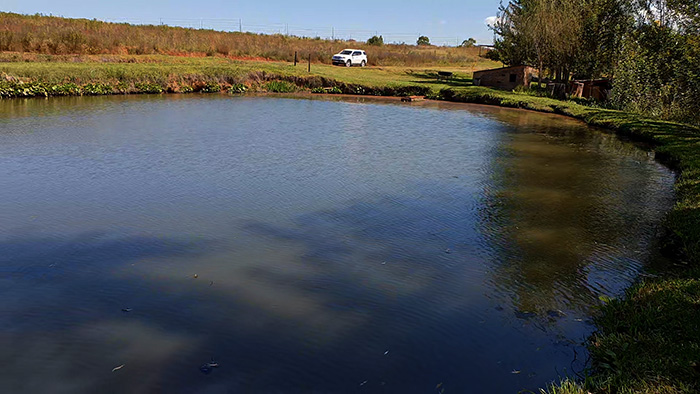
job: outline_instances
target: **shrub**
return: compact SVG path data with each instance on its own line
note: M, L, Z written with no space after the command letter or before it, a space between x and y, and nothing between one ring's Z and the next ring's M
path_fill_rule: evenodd
M374 36L368 39L367 42L368 45L377 46L382 46L384 43L383 36L379 35L381 36Z
M82 93L88 95L105 95L113 93L113 88L111 85L98 83L91 83L83 86L82 89Z
M220 92L221 88L219 84L212 82L207 82L203 87L201 90L202 93L211 93Z
M248 89L246 85L239 83L240 84L235 84L231 86L227 91L231 94L240 94L245 93Z
M151 83L137 83L136 82L135 87L138 92L138 93L149 94L160 94L164 91L163 87L157 84Z
M316 93L337 94L342 94L343 92L339 87L335 86L330 88L318 87L311 90L312 93Z

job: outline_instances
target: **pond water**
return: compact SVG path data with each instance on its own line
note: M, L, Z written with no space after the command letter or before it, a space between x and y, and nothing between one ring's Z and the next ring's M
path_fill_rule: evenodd
M673 203L673 174L653 160L653 153L566 118L516 110L440 103L409 105L358 99L332 100L188 95L184 96L98 97L0 101L0 392L397 393L509 393L541 387L552 380L582 371L588 357L581 342L594 330L589 318L601 295L618 296L654 254L660 222Z

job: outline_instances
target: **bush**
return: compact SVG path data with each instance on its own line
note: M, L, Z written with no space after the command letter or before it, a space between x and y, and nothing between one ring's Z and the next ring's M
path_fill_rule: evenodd
M242 84L238 83L240 84L235 84L231 86L228 90L228 93L233 94L240 94L245 93L248 89L246 85Z
M138 92L138 93L147 94L160 94L164 91L163 87L157 84L151 83L137 83L136 82L135 87Z
M421 46L425 46L430 45L430 41L428 37L426 36L420 36L417 40L417 45Z
M377 46L382 46L384 43L383 37L381 35L379 36L374 36L368 39L367 42L368 45Z
M211 93L220 92L221 88L219 84L212 82L208 82L202 87L201 92L204 93Z
M322 93L331 94L342 94L343 92L339 87L335 86L330 88L318 87L311 90L312 93L319 93L324 94Z
M113 93L113 88L111 85L98 83L91 83L83 86L82 89L82 93L86 95L105 95Z

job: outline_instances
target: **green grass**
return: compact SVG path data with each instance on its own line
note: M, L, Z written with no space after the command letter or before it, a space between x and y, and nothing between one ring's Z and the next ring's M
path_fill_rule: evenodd
M455 82L447 83L435 81L436 69L392 67L347 68L321 64L313 64L310 73L306 65L294 65L284 62L238 61L222 57L182 57L159 55L127 56L82 56L70 61L64 56L35 55L30 59L19 58L14 54L0 54L0 75L4 81L0 85L0 95L7 97L20 97L54 95L52 91L39 87L36 92L30 83L38 83L61 90L70 84L83 88L97 84L103 87L102 94L141 93L145 83L152 88L147 91L155 93L159 90L172 93L203 92L215 92L228 89L232 86L246 85L246 91L270 91L265 87L270 82L283 81L296 85L295 90L308 90L321 87L337 87L342 93L380 95L427 94L431 91L453 86ZM460 69L461 81L470 81L471 69ZM99 94L93 89L72 89L73 94L84 94L87 90Z
M219 57L191 58L154 55L112 58L105 62L98 57L81 58L77 61L44 57L35 62L0 62L0 71L8 82L0 82L0 96L11 96L179 92L213 92L221 90L236 93L248 91L278 91L293 89L320 92L387 95L426 94L433 98L458 102L488 104L566 115L654 145L657 158L677 171L676 192L677 201L665 222L667 234L663 240L663 248L671 263L655 262L648 270L656 275L630 288L622 299L611 301L602 306L596 320L598 330L588 341L593 363L584 382L566 380L543 391L554 394L605 393L700 393L700 201L700 129L693 126L645 118L638 115L590 106L574 101L562 101L521 93L500 91L470 85L471 70L463 68L439 68L456 72L455 80L437 81L434 68L383 67L349 68L313 64L311 74L304 65L295 66L281 62L242 62Z

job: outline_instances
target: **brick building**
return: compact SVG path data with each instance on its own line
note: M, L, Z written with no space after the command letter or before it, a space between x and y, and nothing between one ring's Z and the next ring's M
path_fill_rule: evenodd
M485 86L508 90L512 90L520 86L528 86L537 72L535 69L529 66L513 66L496 69L485 70L474 72L473 80L474 86Z

